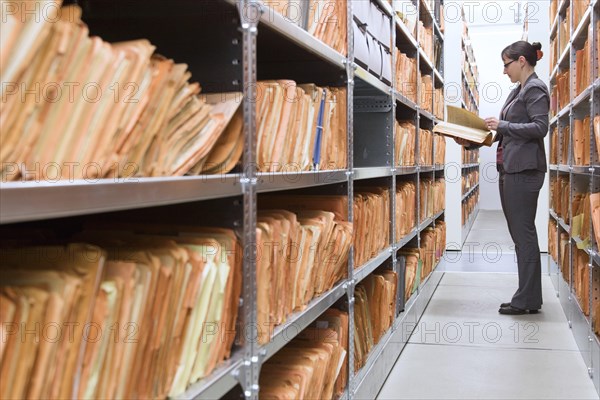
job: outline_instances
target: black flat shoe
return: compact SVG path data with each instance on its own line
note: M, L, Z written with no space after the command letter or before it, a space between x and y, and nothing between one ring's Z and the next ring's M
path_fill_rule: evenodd
M512 304L509 302L507 303L501 303L500 308L505 308L510 306Z
M514 315L533 314L537 314L539 310L535 309L535 310L520 309L509 305L508 307L504 307L499 309L499 313L505 315Z

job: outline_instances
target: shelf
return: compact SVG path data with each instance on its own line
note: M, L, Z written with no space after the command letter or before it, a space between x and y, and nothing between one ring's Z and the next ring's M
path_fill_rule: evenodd
M437 172L441 171L445 171L446 166L444 165L446 164L437 164L434 166L434 170Z
M572 173L580 175L591 175L591 170L590 166L570 166Z
M554 82L557 76L559 67L557 66L559 65L555 65L550 75L550 82Z
M574 236L570 238L578 245L579 245L583 244L583 240L579 237L576 237ZM584 251L589 255L591 255L591 249L587 248L580 249ZM579 250L579 247L578 248Z
M419 225L419 232L423 231L426 228L431 224L444 213L444 210L441 211L437 213L432 217L427 218L427 219L420 224Z
M371 259L366 263L360 267L354 270L353 275L353 280L356 285L369 275L391 257L392 253L392 247L387 247L383 250L376 256Z
M420 3L418 8L419 10L419 17L423 16L427 16L427 20L421 20L425 23L430 22L434 23L435 22L435 18L434 17L433 12L425 2L424 0L420 0ZM423 14L423 11L425 11L425 14ZM425 24L426 26L430 24Z
M475 72L472 66L472 64L476 64L476 60L475 59L471 59L470 54L467 50L466 47L467 47L464 40L464 37L462 37L461 40L464 52L464 54L466 57L467 64L472 77L475 82L476 87L480 86L479 85L479 82L475 80ZM462 66L461 64L461 69L464 73L463 65L464 67L464 62Z
M211 375L193 384L182 394L173 398L174 400L197 399L216 399L224 396L239 383L234 376L239 373L243 363L242 356L238 353L215 369Z
M442 84L440 85L444 85L444 79L438 70L434 68L434 77Z
M423 109L419 108L419 115L433 122L436 118L434 117L432 113Z
M369 379L369 377L375 375L370 373L370 370L375 363L380 357L387 346L390 339L397 328L396 325L396 321L401 321L397 318L392 325L385 334L381 336L379 342L372 347L369 354L364 366L357 372L353 380L353 381L357 382L357 391L360 390L362 382ZM353 397L354 398L361 398L359 397Z
M402 248L412 240L414 239L418 232L416 228L406 235L399 241L393 246L395 250L398 250Z
M408 41L412 46L414 49L418 49L418 44L416 40L410 32L408 28L404 22L397 16L394 16L395 23L397 28L401 29L400 30Z
M333 184L347 182L348 178L347 170L332 170L328 171L314 171L292 172L265 172L257 174L257 192L262 193L316 186Z
M549 126L553 126L556 125L557 121L558 121L558 117L556 116L554 116L549 122Z
M428 166L419 166L419 171L422 173L426 173L433 172L435 169L435 167L431 165L426 165Z
M464 164L462 165L462 169L466 169L470 168L479 167L480 164L478 163L472 163L470 164Z
M300 27L292 22L287 20L280 14L274 11L260 1L256 2L260 8L260 23L272 29L305 50L336 66L341 69L345 69L346 57L310 34Z
M479 211L479 204L478 204L473 211L465 224L462 228L462 242L463 246L471 230Z
M578 298L575 294L574 290L571 294L571 295L575 309L573 310L578 313L577 315L585 321L585 325L590 326L590 322L589 317L584 314Z
M560 217L557 215L555 216L557 217L556 220L557 220L559 224L565 232L570 234L571 230L570 231L570 226Z
M550 31L550 40L552 40L555 36L557 32L558 23L559 19L559 14L558 12L551 26Z
M576 97L573 102L573 107L577 107L587 100L589 103L590 96L592 91L592 87L591 86L587 88L584 91Z
M555 211L553 209L549 209L549 213L552 218L557 222L558 222L559 218Z
M286 345L296 336L327 310L337 301L345 295L346 291L347 283L343 282L338 284L334 288L315 299L313 299L303 311L296 312L287 318L287 322L279 326L275 327L271 341L260 349L265 355L264 361L266 361Z
M242 195L241 175L233 174L231 175L210 175L189 177L100 179L96 182L81 180L50 182L17 182L1 183L0 188L0 223L4 224L54 218L66 217L89 214L166 205Z
M421 72L429 73L434 70L434 67L431 60L430 60L428 56L423 50L420 46L418 50L420 57L421 61L422 60L427 68L424 72L422 69L423 68L421 68ZM423 63L420 63L420 67L424 66L423 65Z
M415 111L417 110L417 105L413 101L409 99L399 92L398 92L394 90L394 99L398 102Z
M565 63L567 60L568 57L570 60L570 44L567 44L566 48L564 49L562 54L560 56L557 65L560 67L566 67Z
M353 171L353 180L370 179L384 177L392 176L392 171L390 167L370 167L366 168L355 168Z
M557 170L561 172L565 172L568 173L572 171L568 165L560 164L557 166Z
M355 76L361 79L361 80L385 94L389 95L392 91L391 87L370 73L362 67L357 65L355 72Z
M570 0L562 0L559 4L557 10L557 15L559 15L565 12L568 5L570 5Z
M569 116L571 107L571 105L569 102L564 108L559 111L556 117L559 119L561 119L567 116Z
M467 193L462 196L462 198L461 202L465 201L479 186L479 183L478 183L470 189Z
M352 398L360 399L373 398L374 394L380 390L404 347L408 342L410 335L416 326L416 321L420 320L425 308L419 309L418 304L428 304L444 274L433 272L428 276L420 287L405 304L404 311L394 321L391 327L381 338L378 344L373 347L364 366L356 374L353 380L356 384ZM435 274L435 279L431 278Z
M419 170L417 166L399 166L395 168L394 174L395 176L416 174Z
M477 110L479 109L478 104L473 91L464 70L461 69L461 71L463 79L463 84L467 87L472 104L474 104Z
M375 0L375 1L381 10L383 10L387 16L392 17L393 17L395 13L393 11L391 4L390 4L385 0Z
M580 44L579 40L583 35L585 32L587 35L587 31L590 20L591 12L591 10L588 6L588 8L585 12L579 24L574 31L572 35L572 41L574 45L576 44ZM588 42L589 43L592 41Z
M445 38L444 37L444 33L442 32L437 20L434 19L434 33L437 34L438 38L443 42Z

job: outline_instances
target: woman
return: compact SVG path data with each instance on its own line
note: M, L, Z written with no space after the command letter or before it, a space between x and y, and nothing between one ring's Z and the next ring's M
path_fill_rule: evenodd
M544 138L548 132L549 118L549 94L546 86L535 73L534 68L543 55L540 42L531 44L525 41L518 41L505 48L501 54L504 66L504 72L517 87L511 91L500 113L500 118L485 118L488 129L498 131L495 140L499 141L497 153L497 168L499 172L499 189L502 207L515 248L517 257L519 281L519 286L510 302L501 304L499 311L502 314L515 315L538 312L542 305L541 264L535 221L539 192L543 184L547 168L544 144ZM465 146L470 143L459 139L458 143Z

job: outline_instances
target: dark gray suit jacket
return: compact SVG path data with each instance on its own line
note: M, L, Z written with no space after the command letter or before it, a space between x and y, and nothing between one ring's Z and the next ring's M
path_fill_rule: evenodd
M514 173L532 169L546 172L547 168L544 142L544 138L548 132L549 120L549 93L545 84L534 72L527 80L522 88L519 86L511 91L501 111L496 140L502 140L503 154L503 167L506 173Z

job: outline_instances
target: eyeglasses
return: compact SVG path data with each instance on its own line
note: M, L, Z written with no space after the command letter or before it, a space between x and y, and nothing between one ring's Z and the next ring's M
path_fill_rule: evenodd
M507 63L503 64L504 69L508 68L508 66L512 63L516 61L517 60L513 60Z

